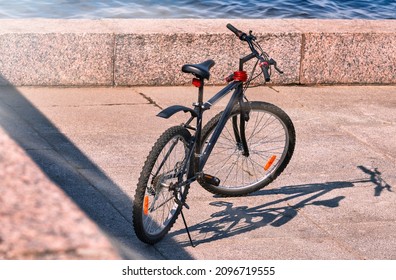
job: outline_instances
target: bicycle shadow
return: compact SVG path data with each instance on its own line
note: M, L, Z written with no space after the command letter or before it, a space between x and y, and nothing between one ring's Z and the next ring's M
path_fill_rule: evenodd
M212 214L208 219L188 228L193 236L204 236L204 239L195 239L194 242L197 245L246 233L253 230L266 226L281 227L295 218L298 214L299 210L310 205L323 206L332 208L338 207L344 196L337 196L331 199L321 200L317 200L322 196L336 189L350 188L355 185L350 182L343 182L334 182L289 186L285 186L278 189L264 190L259 191L253 194L253 196L274 195L282 195L283 197L254 207L240 206L234 207L233 203L225 201L218 201L209 203L209 205L224 208ZM290 205L289 201L302 198L299 202ZM185 233L180 231L171 234L176 235ZM183 246L188 246L187 241Z
M374 192L374 196L380 196L383 191L386 190L389 192L393 192L392 190L392 186L390 186L382 177L382 173L377 169L379 168L374 168L370 169L364 166L358 166L358 168L368 175L370 175L370 179L366 180L375 184Z
M285 186L277 189L263 190L256 192L251 196L281 196L281 198L253 207L243 206L234 206L234 204L223 200L209 203L209 205L222 208L220 211L211 214L209 218L194 225L189 228L194 240L195 245L201 244L246 233L265 226L280 227L286 224L298 216L299 210L309 206L319 206L331 208L337 208L346 196L335 196L330 199L320 199L326 195L337 190L355 187L356 183L370 182L376 184L376 196L379 182L381 187L384 185L383 180L378 179L379 173L377 169L372 170L361 166L357 167L368 174L372 174L376 176L368 179L349 181L339 181L289 186ZM180 230L171 234L172 237L186 232ZM383 188L392 189L387 183ZM187 240L182 246L189 246Z
M382 178L381 173L377 168L370 168L360 165L356 167L361 170L366 174L371 176L367 179L362 179L347 181L339 181L289 186L268 190L264 189L252 194L251 196L260 196L281 195L281 198L253 207L241 206L234 206L233 203L225 201L216 201L208 204L223 209L210 215L208 219L189 227L190 232L195 238L194 243L197 245L249 232L264 226L281 227L297 217L299 210L309 206L319 206L331 208L337 208L346 196L335 196L330 199L320 199L329 193L337 190L355 187L358 183L372 183L374 186L374 196L380 196L384 190L392 192L392 187ZM172 232L170 236L174 236L185 233L183 231ZM189 242L185 242L182 246L189 246Z
M137 239L132 226L132 200L104 171L93 162L38 109L15 88L11 85L0 74L0 83L9 85L0 87L0 125L5 131L26 153L52 182L56 185L92 220L107 237L122 258L129 259L156 259L165 257L155 247L144 244ZM179 253L184 259L193 259L190 255L182 249ZM175 242L171 240L174 245L178 246Z

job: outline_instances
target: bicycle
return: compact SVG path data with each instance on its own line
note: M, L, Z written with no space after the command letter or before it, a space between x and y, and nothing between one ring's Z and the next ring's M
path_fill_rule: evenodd
M191 184L196 181L209 192L222 196L243 196L263 188L274 180L285 168L291 159L295 145L295 131L292 121L286 113L274 105L267 102L249 101L245 94L251 83L263 73L265 82L270 82L271 66L282 74L275 61L264 52L251 31L247 34L227 23L227 27L242 41L247 42L252 53L239 59L239 70L227 77L227 85L207 101L203 102L204 81L210 79L210 69L216 64L212 59L199 64L187 64L182 66L182 72L194 74L192 84L198 88L198 102L193 104L194 108L177 105L171 106L161 111L157 116L167 119L176 113L182 111L191 115L186 123L168 128L157 140L147 158L140 175L134 199L133 212L133 224L137 237L145 243L154 244L162 239L170 231L180 212L192 246L194 246L182 211L183 207L189 208L185 201ZM231 91L234 91L225 109L214 117L202 128L202 114ZM249 78L243 69L244 63L257 58ZM254 75L258 65L261 70L258 75ZM196 119L195 127L190 124Z

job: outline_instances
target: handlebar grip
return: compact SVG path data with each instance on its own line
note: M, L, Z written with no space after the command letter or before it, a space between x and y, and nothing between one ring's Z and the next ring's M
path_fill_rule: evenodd
M243 40L243 36L244 38L245 33L239 30L229 23L226 26L229 30L233 32L239 39Z
M270 82L270 76L268 71L268 67L267 67L264 65L261 66L264 77L266 82Z

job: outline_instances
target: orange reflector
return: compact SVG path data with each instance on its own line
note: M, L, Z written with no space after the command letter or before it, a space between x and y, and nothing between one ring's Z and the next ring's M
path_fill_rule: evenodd
M144 198L143 207L143 211L144 215L148 215L149 201L149 197L146 195Z
M276 157L274 154L268 161L264 167L264 170L267 171L271 166L274 162L276 158Z

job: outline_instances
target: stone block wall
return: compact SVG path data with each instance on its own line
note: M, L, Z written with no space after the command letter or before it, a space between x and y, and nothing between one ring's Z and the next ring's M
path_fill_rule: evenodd
M212 69L211 84L223 84L223 78L238 68L238 58L249 53L249 48L225 27L228 22L244 31L253 30L265 51L278 61L279 66L285 73L281 75L274 73L272 77L272 84L396 84L396 20L290 20L282 19L270 20L212 19L208 20L168 19L66 20L29 19L25 20L0 20L0 85L11 84L17 86L87 86L182 85L190 83L190 77L180 71L184 63L198 63L212 57L217 63Z

